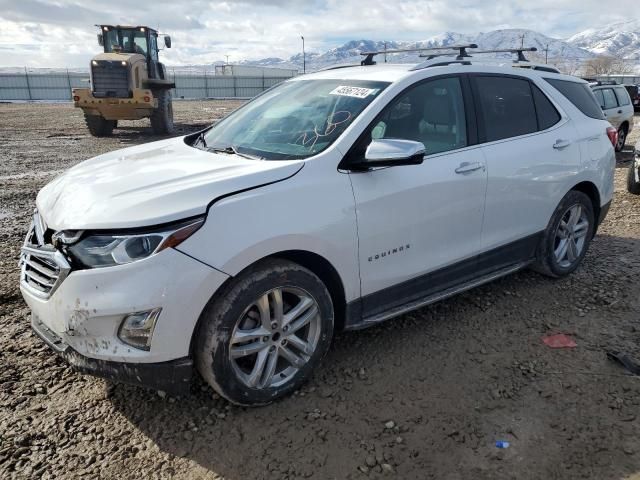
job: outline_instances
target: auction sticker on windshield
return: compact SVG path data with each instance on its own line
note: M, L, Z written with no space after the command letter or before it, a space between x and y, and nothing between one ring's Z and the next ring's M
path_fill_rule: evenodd
M364 98L379 91L379 89L372 89L360 87L346 86L339 86L329 93L332 95L336 95L353 97L360 98Z

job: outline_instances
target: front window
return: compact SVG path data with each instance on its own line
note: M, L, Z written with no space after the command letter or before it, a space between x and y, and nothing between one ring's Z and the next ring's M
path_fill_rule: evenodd
M107 31L103 31L104 45L104 51L107 53L113 52L115 47L126 53L137 53L146 56L148 51L147 38L147 33L143 26L138 28L122 29L111 28Z
M229 149L240 154L246 154L269 160L281 160L307 158L324 150L332 144L358 116L389 84L385 82L342 80L298 80L284 83L260 96L213 127L204 136L203 147L212 151Z

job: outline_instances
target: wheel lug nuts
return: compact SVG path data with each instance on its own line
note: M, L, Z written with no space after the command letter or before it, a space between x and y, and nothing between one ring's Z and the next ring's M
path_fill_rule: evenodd
M284 346L288 345L287 344L287 340L285 339L284 339L281 341L281 345Z
M271 346L269 349L269 352L274 352L276 348L275 346Z
M284 326L283 328L283 332L287 332L289 328L288 326Z
M263 342L268 342L270 337L268 336L264 336L262 339Z
M274 322L271 324L271 328L274 330L277 329L278 325L276 322Z

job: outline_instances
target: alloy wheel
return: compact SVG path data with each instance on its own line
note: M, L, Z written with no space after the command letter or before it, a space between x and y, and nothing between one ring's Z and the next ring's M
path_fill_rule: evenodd
M579 258L585 247L587 235L589 231L589 218L585 209L579 203L571 207L564 213L556 230L554 242L554 253L556 261L561 268L570 268Z
M624 129L620 129L618 132L617 149L619 152L623 149L625 142L626 134Z
M247 307L236 323L230 342L229 355L234 371L241 382L250 388L263 389L276 387L289 381L308 362L315 351L321 335L321 322L319 306L314 298L304 290L292 287L274 288L265 293Z

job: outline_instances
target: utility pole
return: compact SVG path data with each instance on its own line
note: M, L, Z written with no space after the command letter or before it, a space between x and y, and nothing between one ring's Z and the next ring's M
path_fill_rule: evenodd
M545 53L545 64L549 63L548 62L548 58L549 44L546 44L544 51Z
M387 48L387 41L385 41L384 44L384 63L387 63L387 56L386 52Z
M306 73L306 65L305 46L305 41L304 36L301 35L302 42L302 46L303 64L303 74Z
M525 34L521 34L523 35L520 35L521 43L521 48L524 48L524 44Z
M226 59L226 63L228 66L229 62L228 60L229 56L230 55L224 55Z

